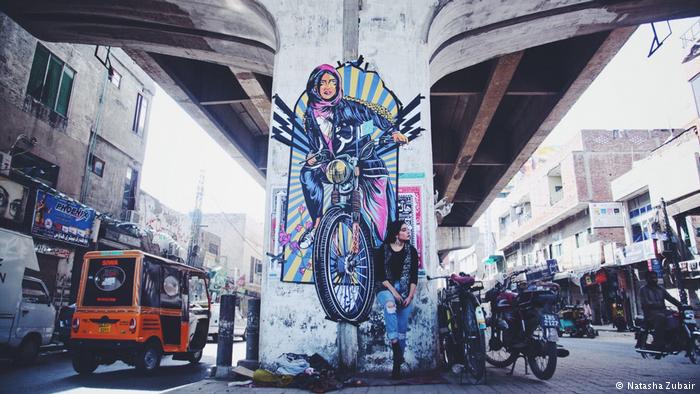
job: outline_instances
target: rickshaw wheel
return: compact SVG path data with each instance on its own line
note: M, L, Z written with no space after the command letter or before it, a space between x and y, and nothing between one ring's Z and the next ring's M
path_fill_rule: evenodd
M160 364L162 356L161 346L156 341L149 341L144 344L141 350L137 352L135 363L136 369L142 372L149 372L154 370L158 368Z
M87 351L81 351L74 354L72 358L72 365L74 369L78 374L85 375L90 374L95 371L98 366L97 358L93 352Z
M203 350L199 350L199 351L192 352L189 354L189 358L188 360L190 364L197 364L199 363L201 359L203 354Z

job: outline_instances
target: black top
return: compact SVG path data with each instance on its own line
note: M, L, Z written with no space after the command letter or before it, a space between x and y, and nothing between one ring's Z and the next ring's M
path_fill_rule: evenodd
M411 259L411 269L409 282L417 285L418 279L418 262L419 262L417 250L411 244L405 244L404 248L398 252L394 252L392 248L390 254L388 263L390 267L391 278L386 277L384 261L384 245L375 250L374 255L375 278L380 283L387 280L393 285L394 282L401 279L402 266L406 256L407 250L409 247L412 254Z

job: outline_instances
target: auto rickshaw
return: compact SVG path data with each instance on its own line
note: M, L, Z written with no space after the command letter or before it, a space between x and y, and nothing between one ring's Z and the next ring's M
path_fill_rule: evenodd
M150 372L159 367L162 356L171 354L175 360L184 360L194 364L200 361L206 342L210 317L208 279L205 271L137 250L89 252L85 254L76 306L71 325L71 337L69 345L74 369L80 374L90 374L101 364L111 364L119 360L136 367L139 371Z

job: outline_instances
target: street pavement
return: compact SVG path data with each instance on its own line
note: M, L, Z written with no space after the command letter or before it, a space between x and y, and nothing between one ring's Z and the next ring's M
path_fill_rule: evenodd
M145 376L139 373L132 367L119 361L109 366L101 366L90 376L79 376L73 370L70 358L66 352L42 354L34 365L26 367L14 367L9 360L0 360L0 393L101 393L132 393L161 392L202 380L208 375L208 368L215 364L217 347L216 343L210 343L206 346L200 365L190 365L185 361L174 361L169 357L164 357L160 369L150 376ZM245 358L245 342L234 342L234 362Z
M533 374L525 375L523 360L518 361L513 376L506 375L511 369L487 368L487 384L475 386L458 384L458 379L450 373L443 374L453 384L431 385L408 385L348 388L339 390L344 393L356 393L403 394L444 393L448 394L465 393L521 393L525 394L556 393L626 393L637 392L700 393L700 365L691 364L687 358L681 355L667 357L661 360L643 359L634 350L634 333L622 333L601 331L600 336L594 339L561 338L560 343L572 353L569 357L558 360L557 368L553 378L547 381L538 380ZM203 394L224 393L300 393L305 391L293 389L229 387L227 381L207 379L171 391L167 394L181 394L194 392ZM688 389L666 389L666 382L688 384ZM658 383L663 388L655 390L642 389L640 385ZM617 389L616 384L622 384L622 389Z
M519 359L513 376L508 376L509 369L488 368L487 384L476 386L460 385L458 377L447 372L443 376L453 384L360 387L343 389L342 393L448 393L497 393L514 392L526 394L543 393L595 393L647 392L651 391L689 393L700 393L700 365L693 365L682 355L668 357L661 360L644 360L634 350L634 334L602 331L600 336L594 339L561 338L560 343L571 352L570 357L559 359L554 377L548 381L539 381L533 374L525 375L523 361ZM169 394L192 393L204 394L223 393L292 393L304 391L293 389L230 387L227 380L206 379L208 368L216 362L216 344L211 343L206 346L202 361L199 365L191 366L181 361L173 361L168 357L163 360L162 368L152 376L141 375L128 365L118 362L110 366L100 366L94 374L86 377L78 376L73 370L67 353L42 355L35 365L23 368L11 366L9 362L0 361L0 393L144 393L165 392ZM661 384L663 390L632 390L628 384L653 383ZM237 342L234 346L234 362L245 357L245 342ZM665 390L666 382L694 384L692 388L685 390ZM623 383L623 390L616 389L617 382Z

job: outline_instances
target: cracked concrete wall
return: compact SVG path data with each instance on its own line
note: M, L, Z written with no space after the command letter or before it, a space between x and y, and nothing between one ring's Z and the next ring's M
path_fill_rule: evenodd
M405 104L418 94L429 97L428 46L420 39L429 19L431 1L422 1L411 4L363 1L359 13L359 41L358 54L363 55L370 71L377 71L386 85ZM303 91L310 72L321 63L334 64L343 60L343 0L327 1L321 8L316 4L284 0L263 2L275 20L279 35L279 49L275 59L273 94L277 94L287 103L294 103ZM326 319L313 285L281 282L279 275L269 262L265 263L262 295L260 335L260 357L263 365L270 365L281 353L290 352L310 354L318 353L333 364L338 365L338 324ZM418 186L422 192L423 264L429 273L437 257L432 195L432 170L429 103L426 98L421 104L421 126L427 129L421 136L399 151L399 171L399 186ZM415 302L416 307L410 321L406 359L412 367L434 368L436 358L436 288L426 283L425 277L421 275ZM391 354L386 342L382 312L375 300L369 321L359 325L358 369L368 371L390 369ZM269 199L274 188L287 188L289 162L289 148L272 140L268 156L267 194ZM265 250L269 251L271 202L267 201Z

